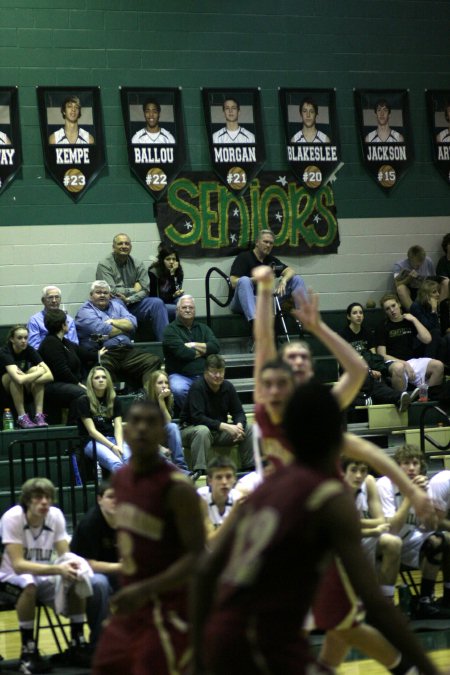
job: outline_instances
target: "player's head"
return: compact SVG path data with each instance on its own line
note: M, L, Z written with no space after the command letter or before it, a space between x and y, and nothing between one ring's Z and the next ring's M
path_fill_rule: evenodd
M379 125L385 125L388 123L391 112L391 107L389 103L386 99L382 98L377 100L374 106L374 111Z
M72 95L64 99L61 105L61 113L64 119L68 119L71 121L77 121L81 116L82 109L79 97Z
M239 118L240 106L239 102L235 98L231 97L226 97L223 102L222 107L224 114L226 122L237 122L238 118Z
M413 269L418 269L423 263L425 261L426 255L425 249L419 245L414 245L409 248L407 252L407 256L409 263Z
M225 503L231 490L234 486L236 482L236 475L237 471L236 466L233 461L225 457L215 457L208 463L207 470L207 483L210 489L213 499L216 504L221 504Z
M406 444L397 448L394 454L394 460L399 466L408 476L411 479L422 474L426 474L427 469L427 465L424 457L420 450L417 446L410 444Z
M450 242L450 233L448 233L443 237L442 241L441 246L443 250L445 255L446 255L450 252L448 246L449 248Z
M318 105L312 98L306 97L301 101L299 108L300 116L302 120L304 126L308 127L312 127L315 125L316 119L318 115Z
M346 317L349 323L352 324L361 325L364 319L364 309L362 305L358 302L354 302L349 305L346 310Z
M368 474L369 467L367 463L361 462L352 458L344 456L341 456L341 467L344 477L345 482L355 491L361 489L361 487Z
M286 436L291 444L298 462L335 474L337 460L342 443L342 421L341 414L337 400L329 388L322 384L313 381L296 388L287 405L284 416L283 423Z
M154 129L156 132L159 128L159 120L161 111L161 107L158 101L154 99L147 99L143 104L143 111L147 126L150 129Z
M151 401L145 400L139 400L133 402L129 408L125 417L127 423L124 432L126 440L132 451L133 462L142 465L149 460L153 460L159 456L159 446L165 441L165 420L159 405Z
M401 320L402 314L402 310L400 302L398 296L394 293L385 293L380 300L380 306L384 311L388 319L395 321Z
M61 289L53 285L49 285L42 288L42 293L41 300L46 310L55 309L59 309L61 301L62 294L61 293Z
M19 502L23 509L26 511L34 499L42 499L45 497L50 506L54 502L55 496L55 486L49 479L37 477L28 480L22 484Z
M292 369L284 360L279 358L266 362L261 368L259 376L259 389L261 401L270 412L281 417L285 409L288 401L295 389L296 383Z
M314 375L314 370L312 354L309 346L306 342L298 340L294 340L290 342L283 343L278 351L278 355L283 361L289 365L293 373L297 385L307 383Z

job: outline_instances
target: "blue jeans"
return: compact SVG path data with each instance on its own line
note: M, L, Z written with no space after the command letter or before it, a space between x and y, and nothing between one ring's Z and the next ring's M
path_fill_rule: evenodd
M189 470L185 461L182 444L180 431L178 425L173 422L168 422L165 426L168 448L170 449L172 462L178 467L185 471Z
M168 314L165 303L160 298L152 297L146 297L138 302L128 305L127 308L137 319L139 321L143 322L148 321L150 322L157 341L162 341L164 329L168 324Z
M187 397L188 392L193 382L201 376L199 375L190 377L182 375L177 373L169 374L169 380L170 388L174 397L174 400L180 411L182 409L184 402Z
M239 278L236 286L234 295L230 305L231 312L243 314L248 321L254 320L255 316L256 300L256 296L254 292L254 285L249 277L244 276ZM306 286L302 277L298 275L294 275L287 283L286 288L286 292L284 296L280 296L280 300L290 296L294 293L294 300L296 307L300 307L295 292L299 290L306 294Z
M113 473L123 466L123 464L127 463L131 455L131 451L128 445L124 441L123 446L123 455L121 459L108 447L96 441L96 446L97 460L100 466ZM93 441L91 440L85 446L84 451L87 456L92 459L93 455ZM115 437L107 437L110 442L116 444Z
M92 585L93 595L86 598L86 614L87 620L90 630L90 645L95 646L102 630L103 621L109 616L109 603L111 595L118 589L118 584L116 578L100 573L95 573L90 579Z

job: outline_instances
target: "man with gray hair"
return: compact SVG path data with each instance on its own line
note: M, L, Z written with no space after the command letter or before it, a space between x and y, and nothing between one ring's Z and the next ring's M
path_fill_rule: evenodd
M28 344L37 350L48 333L46 326L45 328L44 318L46 311L51 310L60 309L62 295L60 288L54 285L48 285L43 288L41 300L44 306L43 310L31 316L28 322ZM68 331L66 338L72 342L78 344L79 340L77 334L74 319L67 314Z
M133 345L131 337L136 328L137 320L120 300L112 298L110 286L104 281L99 280L92 283L89 300L82 305L75 318L76 325L82 346L93 352L105 347L107 352L101 355L101 364L110 372L113 379L117 381L123 380L133 386L145 386L152 372L160 367L161 363L160 357L147 353Z

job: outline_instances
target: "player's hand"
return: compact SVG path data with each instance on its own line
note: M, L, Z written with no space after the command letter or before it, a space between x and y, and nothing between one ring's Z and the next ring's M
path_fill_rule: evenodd
M302 324L305 329L313 333L318 332L321 320L319 310L319 297L310 287L307 294L300 291L295 293L295 299L300 306L300 308L291 310L291 314Z
M437 516L433 505L425 491L414 485L414 490L412 494L409 495L409 499L419 518L428 529L434 529L437 525Z
M146 604L149 600L147 594L143 593L140 582L136 582L125 587L112 596L110 603L111 612L114 614L127 614L136 611Z
M382 534L390 531L391 527L389 523L381 523L375 528L375 532L379 535L383 535Z
M71 581L77 581L78 575L79 563L75 561L67 561L59 565L60 571L61 576L66 580Z
M252 270L252 279L255 284L263 283L268 285L273 284L274 280L274 273L271 267L264 265L259 265Z
M422 475L415 476L412 480L413 484L425 491L427 491L429 483L427 476L420 474Z

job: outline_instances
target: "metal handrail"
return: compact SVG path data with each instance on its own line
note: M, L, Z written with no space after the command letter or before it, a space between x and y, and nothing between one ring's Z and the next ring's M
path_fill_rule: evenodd
M211 267L207 272L205 279L206 312L207 324L211 328L211 307L210 300L212 300L221 307L227 307L230 303L234 294L234 290L231 285L230 277L223 272L219 267ZM210 292L210 277L213 272L217 272L226 282L228 287L228 299L224 302L220 300Z
M450 423L450 419L446 412L439 407L433 404L427 404L421 412L419 421L420 429L420 448L421 452L425 457L425 441L427 441L439 451L439 454L445 454L450 447L450 439L447 444L443 445L439 443L434 439L425 433L425 419L429 411L433 410L438 412L441 417L448 423Z

